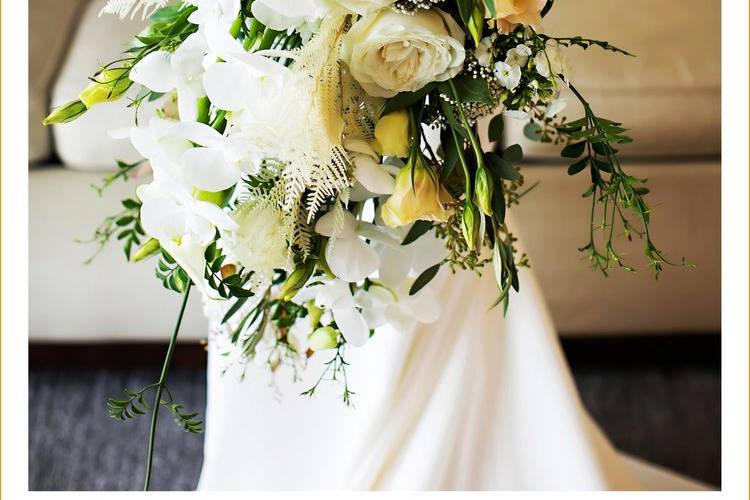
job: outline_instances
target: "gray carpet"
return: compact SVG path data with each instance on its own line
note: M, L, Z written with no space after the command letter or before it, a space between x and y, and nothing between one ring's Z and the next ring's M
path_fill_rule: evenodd
M716 364L681 362L627 364L572 360L574 375L586 406L618 448L717 486L720 482L720 373ZM148 423L145 419L121 423L108 418L104 402L107 397L117 395L123 387L136 388L151 382L158 369L138 369L125 370L82 370L34 369L30 372L29 457L29 490L129 490L142 488ZM167 414L162 413L155 457L152 490L190 490L196 486L201 464L202 436L184 433L174 425ZM202 413L205 405L205 371L197 369L174 369L169 381L175 398Z

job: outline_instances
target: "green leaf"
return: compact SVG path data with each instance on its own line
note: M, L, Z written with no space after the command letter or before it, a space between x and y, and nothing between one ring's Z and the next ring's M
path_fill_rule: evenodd
M431 91L437 86L437 83L433 82L414 92L402 92L387 100L383 109L381 115L385 115L394 111L405 108L421 100Z
M589 161L589 157L587 157L569 166L567 171L570 176L574 175L582 171L587 165Z
M485 5L493 18L496 16L496 11L495 4L494 0L484 0Z
M514 168L512 164L506 160L493 153L485 153L485 161L497 178L506 179L510 181L516 181L521 179L520 172Z
M495 142L499 141L502 137L504 126L504 121L501 113L493 117L490 122L488 128L488 137L490 142Z
M523 151L520 145L514 144L505 149L503 153L502 158L506 161L514 164L522 162L523 156Z
M458 7L459 15L461 19L464 23L468 25L471 20L475 4L474 0L457 0L456 2Z
M561 152L561 156L565 158L577 158L581 156L585 150L586 146L585 140L580 142L570 144L564 147Z
M417 293L433 279L437 274L441 264L437 264L432 266L421 273L414 282L411 287L409 291L409 296L414 295Z
M456 96L461 103L470 103L475 102L488 104L492 104L492 98L486 80L479 78L475 78L468 74L456 77L452 80L456 89ZM451 96L452 93L448 82L444 82L438 86L444 94Z
M541 140L542 129L540 125L535 122L530 122L523 128L523 133L525 137L533 141L537 141L537 142Z
M421 220L417 220L412 226L407 234L403 240L401 244L405 246L411 244L423 235L429 231L433 228L433 222Z

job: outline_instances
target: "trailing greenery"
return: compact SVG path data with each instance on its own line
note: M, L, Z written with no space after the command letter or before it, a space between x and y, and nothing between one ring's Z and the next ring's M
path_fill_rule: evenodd
M90 264L101 252L107 244L114 237L118 240L123 242L123 249L126 259L130 260L133 248L139 245L145 233L140 223L140 212L141 202L133 198L129 198L121 201L123 208L120 212L105 218L96 229L93 236L87 240L75 240L79 243L95 243L98 247L92 256L85 260L85 264Z

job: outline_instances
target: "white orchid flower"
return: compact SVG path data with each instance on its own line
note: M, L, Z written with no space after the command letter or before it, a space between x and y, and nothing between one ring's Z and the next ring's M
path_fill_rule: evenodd
M257 53L245 53L240 54L231 54L224 58L226 62L219 62L210 66L203 77L203 84L209 98L214 105L221 109L229 111L238 111L245 110L252 112L254 107L262 107L273 100L285 83L289 72L288 68L283 65Z
M216 228L229 231L237 228L236 224L226 212L216 205L212 203L194 199L184 187L167 178L163 178L138 187L137 194L142 203L141 212L141 220L144 231L161 241L179 241L189 234L196 243L207 246L213 241Z
M527 46L523 44L519 44L514 48L509 50L506 55L505 63L511 66L516 66L523 67L527 64L528 60L532 53L531 49Z
M195 121L197 113L197 99L205 95L202 82L204 71L204 63L208 50L208 46L204 37L201 33L192 33L173 53L161 50L150 53L133 66L130 72L130 79L145 86L155 92L165 93L176 90L179 115L182 121Z
M156 180L165 175L175 181L188 187L189 185L184 178L180 162L183 153L194 147L189 140L174 133L175 129L181 123L152 116L146 126L141 126L114 130L110 132L110 136L117 139L129 138L135 149L145 158L149 160Z
M297 30L307 23L311 23L325 15L328 9L324 8L320 0L255 0L252 4L251 8L253 16L266 26L277 31L290 31Z
M161 247L165 249L186 272L191 279L207 296L215 298L216 294L206 283L204 278L205 258L204 253L207 246L213 241L216 228L227 230L234 230L237 226L226 213L214 204L193 199L184 187L165 177L138 187L137 194L142 203L141 210L141 221L144 231L149 235L159 240Z
M188 21L203 28L209 24L217 24L227 31L238 15L241 4L241 0L186 0L186 3L197 6L197 10L190 15Z
M313 299L316 305L329 311L339 330L348 343L358 347L364 345L369 338L369 330L366 320L360 311L349 286L349 282L340 279L314 278L314 284L305 288L298 293L295 299L299 301L305 301Z
M330 238L325 253L326 261L332 272L339 278L348 282L356 282L364 279L377 270L380 264L380 259L377 252L361 238L358 232L358 222L350 212L343 210L343 216L333 210L322 216L315 225L315 231L319 234ZM342 217L341 227L336 227L338 217Z
M388 195L393 193L395 186L395 174L392 173L389 165L379 164L379 157L368 143L362 140L356 139L349 139L344 142L344 149L348 152L354 167L353 175L358 182L370 193L377 195ZM399 170L394 167L395 173Z
M407 281L419 275L427 269L443 261L448 254L443 240L435 236L434 232L429 232L408 245L401 245L406 232L395 229L386 229L381 226L371 226L370 229L383 233L387 232L389 236L383 236L372 240L374 248L380 256L380 265L378 269L378 280L387 286L393 288L399 288Z
M521 70L519 66L514 66L502 61L498 61L495 66L495 75L498 79L501 85L505 88L512 91L519 85L521 77Z
M175 126L171 133L202 147L194 147L183 152L180 158L182 173L186 181L201 190L213 192L222 191L236 185L243 173L251 173L256 172L260 158L253 145L242 139L234 137L226 137L208 125L196 122L184 122Z
M437 294L428 286L423 287L420 291L413 295L408 295L412 280L406 280L398 288L392 288L375 282L366 290L359 290L355 296L355 301L362 310L362 314L369 329L375 329L387 324L401 332L406 332L414 328L417 323L432 323L440 319L441 307Z

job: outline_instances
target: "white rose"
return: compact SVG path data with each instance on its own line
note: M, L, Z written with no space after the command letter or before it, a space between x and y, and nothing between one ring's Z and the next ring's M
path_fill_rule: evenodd
M400 92L418 90L431 82L448 80L460 72L465 58L464 44L464 33L452 17L439 9L421 10L413 15L401 14L389 9L362 18L356 22L344 38L343 57L354 77L371 96L391 97Z

